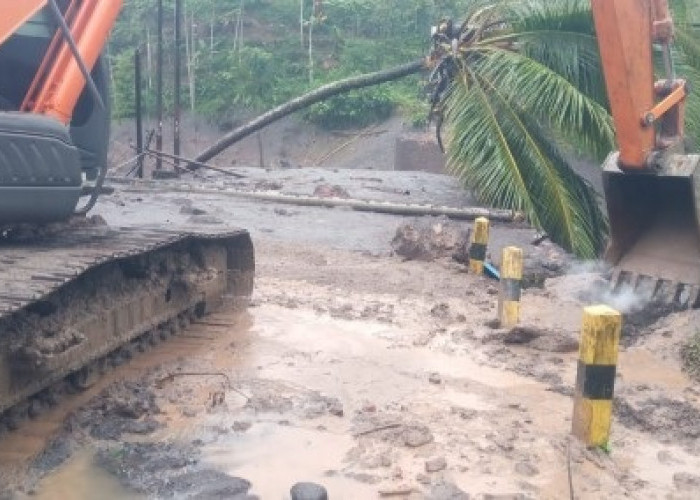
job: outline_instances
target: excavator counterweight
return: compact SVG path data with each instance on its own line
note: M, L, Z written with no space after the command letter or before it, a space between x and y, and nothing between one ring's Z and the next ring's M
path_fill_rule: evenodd
M603 166L603 182L610 225L610 241L605 258L616 268L615 287L631 287L651 299L669 300L684 306L698 307L700 284L700 156L686 154L684 150L684 112L688 83L675 75L671 50L674 28L667 0L591 0L597 35L619 150L610 155ZM663 57L665 78L656 79L654 56L656 46Z

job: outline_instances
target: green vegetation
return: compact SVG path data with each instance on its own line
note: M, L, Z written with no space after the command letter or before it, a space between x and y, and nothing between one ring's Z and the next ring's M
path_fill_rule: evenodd
M681 348L681 356L684 368L690 376L700 381L700 330L695 333L695 335Z
M217 121L230 122L242 113L264 111L326 83L342 78L387 68L416 59L428 53L430 26L444 15L459 16L469 0L337 0L322 2L322 11L314 12L314 0L184 0L183 89L182 101L195 113ZM153 114L155 101L157 0L129 0L126 4L109 46L115 93L115 117L120 118L133 116L133 51L138 46L143 52L145 101L147 111ZM304 117L323 126L341 128L364 125L384 119L397 109L406 113L415 124L425 124L427 110L421 80L416 76L405 80L347 94L318 105L304 113ZM174 0L165 0L165 83L166 112L172 109L173 28Z

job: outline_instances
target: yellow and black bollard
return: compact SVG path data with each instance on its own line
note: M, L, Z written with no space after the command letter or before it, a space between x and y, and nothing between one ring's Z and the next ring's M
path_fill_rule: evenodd
M469 252L469 267L471 272L478 275L484 275L484 263L486 256L489 237L489 220L483 217L479 217L475 221Z
M584 308L584 313L577 374L572 425L572 433L588 447L606 446L609 439L612 415L612 404L622 322L622 317L619 312L607 306L601 305Z
M521 286L523 271L523 250L517 247L507 247L503 249L500 276L499 313L499 319L501 327L506 328L515 326L519 323L520 317Z

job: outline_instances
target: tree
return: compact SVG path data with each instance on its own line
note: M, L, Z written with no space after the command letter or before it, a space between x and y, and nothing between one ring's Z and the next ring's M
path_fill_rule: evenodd
M600 159L614 147L614 128L609 114L589 0L534 0L518 2L504 0L483 3L470 9L463 25L456 27L446 20L435 36L435 69L431 78L434 85L433 104L439 119L445 120L448 166L486 204L523 211L532 224L546 231L552 240L581 257L593 258L602 250L607 224L599 199L591 187L571 169L567 157L573 147ZM680 22L678 60L690 71L691 63L700 61L697 38L687 37ZM698 130L697 100L690 102L689 130ZM685 2L676 0L677 8Z

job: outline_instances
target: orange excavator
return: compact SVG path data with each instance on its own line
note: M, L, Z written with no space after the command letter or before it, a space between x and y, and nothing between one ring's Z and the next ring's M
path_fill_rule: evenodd
M244 306L252 290L255 256L248 232L234 228L172 230L137 225L115 229L83 216L93 207L106 176L110 115L109 77L101 53L122 6L122 0L7 0L0 2L0 431L16 428L25 417L31 417L65 393L89 386L99 373L179 331L184 325L225 303ZM90 199L78 208L82 196Z
M604 165L603 179L611 236L606 258L616 269L614 280L615 286L631 288L651 299L670 301L684 307L699 307L700 281L700 156L684 152L684 109L689 90L689 82L676 76L671 48L674 36L674 25L667 0L591 0L600 51L619 149L608 157ZM655 52L661 54L663 78L656 80Z

